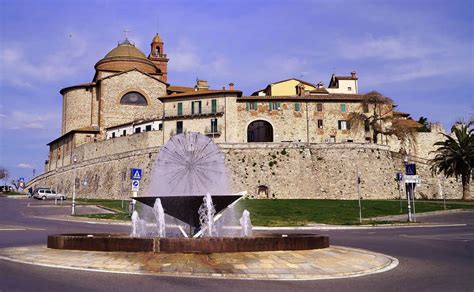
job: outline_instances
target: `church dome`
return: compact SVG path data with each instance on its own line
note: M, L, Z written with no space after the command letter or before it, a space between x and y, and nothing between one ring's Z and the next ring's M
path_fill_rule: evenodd
M117 47L113 49L102 59L96 63L95 68L98 71L112 71L116 72L125 71L133 69L137 69L146 73L153 74L159 74L159 69L148 59L147 59L146 55L137 48L127 39L121 43L119 43Z

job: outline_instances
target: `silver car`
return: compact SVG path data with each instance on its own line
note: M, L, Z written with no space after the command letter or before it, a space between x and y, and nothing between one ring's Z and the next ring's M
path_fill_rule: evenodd
M36 189L33 195L34 198L43 200L50 199L60 199L64 200L66 199L66 195L64 194L57 193L53 190L49 189L38 189L37 191Z

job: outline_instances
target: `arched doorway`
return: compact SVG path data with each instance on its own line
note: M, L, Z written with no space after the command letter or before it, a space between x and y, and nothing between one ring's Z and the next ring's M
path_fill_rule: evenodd
M249 124L247 130L247 141L250 142L273 142L273 128L271 124L269 122L261 120L257 120Z
M268 199L270 197L269 194L269 189L268 187L264 185L259 185L261 186L258 186L257 194L258 198L264 198Z

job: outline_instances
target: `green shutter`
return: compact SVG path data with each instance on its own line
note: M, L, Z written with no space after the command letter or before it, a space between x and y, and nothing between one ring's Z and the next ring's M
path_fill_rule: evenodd
M198 101L198 113L201 114L202 112L202 101Z
M295 106L295 111L299 112L300 110L300 103L295 103L294 108Z
M216 99L212 99L211 104L212 109L212 113L216 113L217 111L217 101Z
M340 106L341 112L346 112L346 104L341 104Z
M246 102L246 110L249 111L250 103L248 102Z
M195 109L194 104L194 102L191 102L191 114L194 114L195 110L193 109Z
M281 107L281 102L277 101L279 102L276 102L277 109L280 109Z
M178 113L178 115L182 115L182 103L180 102L179 101L177 109Z
M256 111L258 106L256 101L254 102L253 103L254 111L255 109Z
M269 111L272 111L272 102L269 102Z

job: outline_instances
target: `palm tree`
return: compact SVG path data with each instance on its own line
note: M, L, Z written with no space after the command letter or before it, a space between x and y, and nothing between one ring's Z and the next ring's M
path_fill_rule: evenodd
M451 134L454 134L454 138L452 135L443 134L445 139L444 141L435 142L434 146L438 146L438 149L434 151L435 156L431 161L431 169L434 174L438 174L442 172L446 177L454 177L457 179L461 177L463 192L462 200L470 200L470 181L472 177L472 168L474 164L474 130L472 127L473 123L472 121L467 124L455 124L451 129Z

